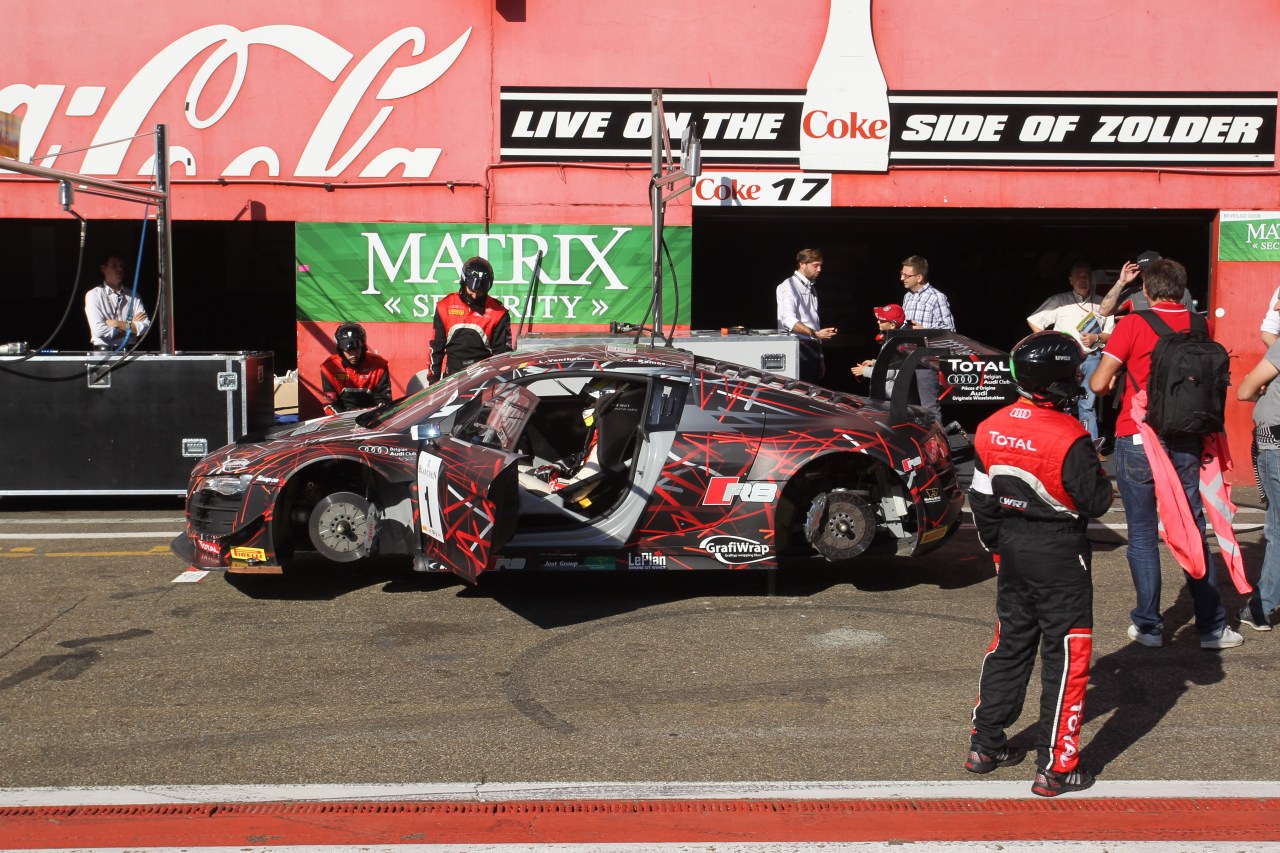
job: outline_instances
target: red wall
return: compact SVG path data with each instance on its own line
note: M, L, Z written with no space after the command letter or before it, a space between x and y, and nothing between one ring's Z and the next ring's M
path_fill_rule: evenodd
M828 0L652 0L644 4L574 0L392 0L371 5L322 0L227 1L211 5L147 2L130 4L129 13L86 0L49 5L23 1L6 6L6 47L0 54L0 109L15 109L24 119L24 146L39 135L38 156L55 144L68 151L46 165L79 172L94 141L124 138L164 122L177 153L189 152L194 165L173 168L173 217L229 221L253 214L279 221L561 222L646 224L647 163L627 167L499 163L496 117L501 86L804 89L822 43L828 18ZM1211 8L1196 0L1070 0L1053 3L993 2L989 0L874 0L872 18L876 49L892 91L1232 92L1280 90L1280 64L1264 61L1280 41L1280 5L1271 0L1241 0ZM835 206L962 209L967 208L1270 209L1280 207L1280 174L1274 169L894 168L883 174L839 174L832 189ZM1247 369L1262 352L1255 330L1278 275L1267 264L1216 263L1209 308L1225 312L1217 331ZM296 167L329 105L368 62L368 78L351 105L333 108L349 116L326 164L349 150L386 107L391 111L349 167L333 175L301 174ZM0 218L62 217L52 185L15 175L0 179ZM426 177L359 176L381 150L438 147L441 155ZM396 70L417 67L466 35L457 57L411 96L397 96ZM205 64L220 44L260 27L297 28L260 31L262 40L308 45L306 58L262 43L220 64ZM280 175L257 166L247 178L220 175L240 153L267 145L281 158ZM378 348L426 352L420 328L371 327ZM130 142L122 168L106 177L134 181L154 151L147 139ZM81 196L76 208L86 217L132 219L135 206ZM299 324L299 364L310 364L331 330ZM378 45L413 27L422 30L423 44L406 43L378 58ZM1235 447L1247 433L1247 407L1231 406ZM668 224L691 223L687 196L669 206ZM186 59L166 63L187 39L196 42ZM412 374L408 362L392 366L399 382ZM212 73L200 90L202 66Z

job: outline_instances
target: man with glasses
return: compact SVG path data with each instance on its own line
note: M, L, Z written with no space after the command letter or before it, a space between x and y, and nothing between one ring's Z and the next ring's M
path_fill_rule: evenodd
M955 331L955 324L947 297L928 282L929 264L923 256L913 255L902 262L900 279L906 291L902 303L908 327L916 329L937 329ZM937 368L924 368L916 369L917 388L921 405L931 413L934 418L941 422L941 408L938 400L939 384Z

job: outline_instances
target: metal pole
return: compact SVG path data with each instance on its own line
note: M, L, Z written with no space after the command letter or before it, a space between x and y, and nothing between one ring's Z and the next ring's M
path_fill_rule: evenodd
M108 197L119 198L140 202L155 202L164 200L164 194L156 190L131 186L108 180L89 177L76 173L42 167L5 157L0 157L0 170L4 170L55 181L68 181L79 187L91 187L107 191L112 195ZM4 179L0 179L1 186Z
M167 355L175 355L172 273L172 237L170 223L171 207L167 133L165 124L157 124L156 129L156 146L155 167L156 185L161 194L156 215L159 290L157 311L160 339L160 353Z
M664 203L662 197L662 188L659 182L663 174L662 128L664 120L661 89L653 89L651 93L652 117L652 135L651 155L652 177L650 189L650 201L652 216L652 300L655 311L653 326L655 338L663 338L663 276L661 262L662 233L664 224Z

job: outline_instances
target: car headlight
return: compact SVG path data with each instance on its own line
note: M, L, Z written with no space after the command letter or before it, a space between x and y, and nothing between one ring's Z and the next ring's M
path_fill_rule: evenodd
M225 496L232 496L244 494L253 478L251 474L243 474L236 476L217 476L206 478L203 484L203 488Z

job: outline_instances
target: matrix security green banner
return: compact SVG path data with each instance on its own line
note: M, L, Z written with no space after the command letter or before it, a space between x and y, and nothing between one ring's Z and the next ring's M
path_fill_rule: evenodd
M528 311L534 329L543 324L599 326L611 322L639 323L645 320L652 296L652 228L636 226L554 225L491 225L486 233L484 226L462 224L359 223L297 223L296 230L297 283L296 294L298 319L315 321L432 322L435 303L457 289L463 263L472 256L485 257L495 269L495 285L491 294L508 307L514 326L524 317L538 255L543 254L533 301ZM679 225L663 231L674 269L664 265L663 324L689 324L689 286L691 263L691 228ZM682 291L677 298L675 281Z
M1222 211L1220 218L1218 259L1222 261L1280 261L1280 211Z

